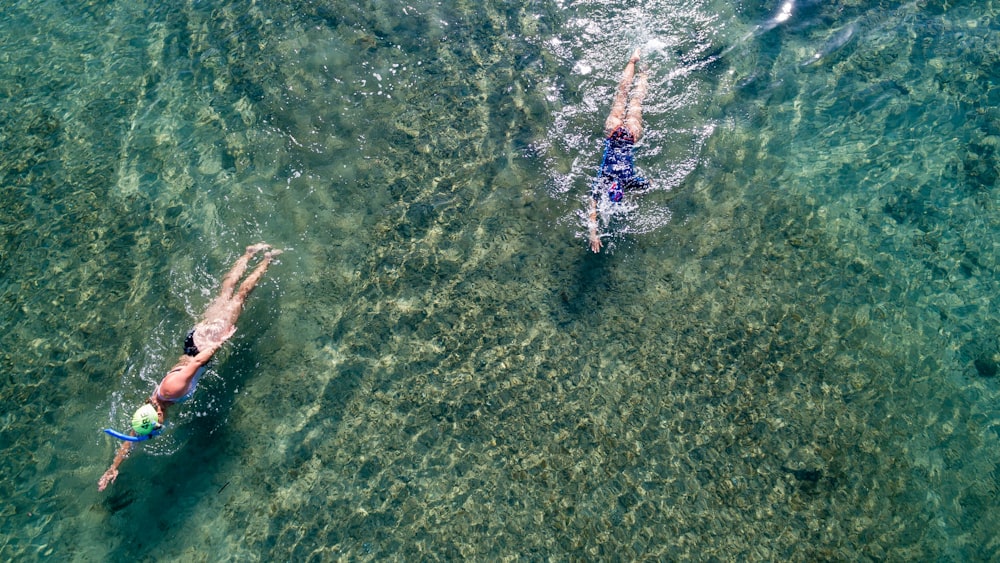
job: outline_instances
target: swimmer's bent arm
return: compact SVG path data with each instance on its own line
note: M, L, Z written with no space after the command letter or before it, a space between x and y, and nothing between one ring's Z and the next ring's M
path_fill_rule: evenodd
M191 375L195 373L198 367L207 364L215 353L222 345L235 331L235 325L228 335L220 342L211 344L207 349L199 351L199 352L189 364L193 367Z
M236 331L235 325L233 325L228 332L219 342L211 343L208 348L199 352L194 358L194 363L200 366L208 363L208 362L217 350L227 341L231 338Z
M175 400L182 396L185 390L189 387L192 380L197 374L200 368L209 362L214 354L235 331L234 326L220 342L212 343L194 357L182 356L180 361L168 372L152 396L151 400L163 417L159 401L156 400L158 392L165 400Z

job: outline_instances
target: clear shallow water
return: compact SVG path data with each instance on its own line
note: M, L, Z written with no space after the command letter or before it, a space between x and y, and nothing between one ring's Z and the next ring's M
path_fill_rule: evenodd
M799 4L783 22L779 6L651 2L622 7L598 2L502 4L133 3L107 6L22 2L0 15L0 165L2 185L0 430L2 558L272 560L465 558L868 559L966 560L995 558L998 471L996 264L997 23L989 3L843 5ZM164 437L131 457L110 492L95 492L114 447L97 429L124 422L180 351L181 341L242 246L260 240L289 249L253 296L236 335ZM621 66L634 46L647 46L651 86L638 165L655 182L616 219L611 254L586 254L578 215L600 151L600 131Z

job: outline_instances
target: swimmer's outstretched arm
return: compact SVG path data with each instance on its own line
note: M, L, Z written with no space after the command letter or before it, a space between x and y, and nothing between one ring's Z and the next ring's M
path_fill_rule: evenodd
M588 223L590 232L589 238L591 251L595 253L599 253L602 245L600 236L597 230L598 223L597 220L597 200L592 197Z
M123 441L115 456L111 466L106 471L99 480L98 485L98 490L103 491L109 485L115 481L119 473L118 469L121 464L128 456L132 446L132 442L127 441Z
M122 463L129 455L134 443L130 441L123 441L116 454L111 465L98 481L98 490L102 491L109 485L115 481L119 473L118 469ZM165 422L167 405L160 402L153 397L148 401L156 407L158 414L158 422L161 426ZM135 437L135 432L130 430L129 434Z

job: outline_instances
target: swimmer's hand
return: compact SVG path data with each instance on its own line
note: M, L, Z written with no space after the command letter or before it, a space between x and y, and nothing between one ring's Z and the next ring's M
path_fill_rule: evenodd
M105 490L107 486L113 483L117 477L119 473L116 467L110 467L104 474L100 479L98 483L98 490L101 491Z
M590 247L591 251L595 253L599 253L601 249L602 245L600 237L597 233L596 230L592 230L590 236Z

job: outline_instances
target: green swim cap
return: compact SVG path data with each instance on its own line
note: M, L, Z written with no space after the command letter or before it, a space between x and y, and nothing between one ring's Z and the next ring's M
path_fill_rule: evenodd
M132 427L136 434L142 436L147 435L155 430L159 423L157 410L151 404L145 404L134 412L132 419Z

